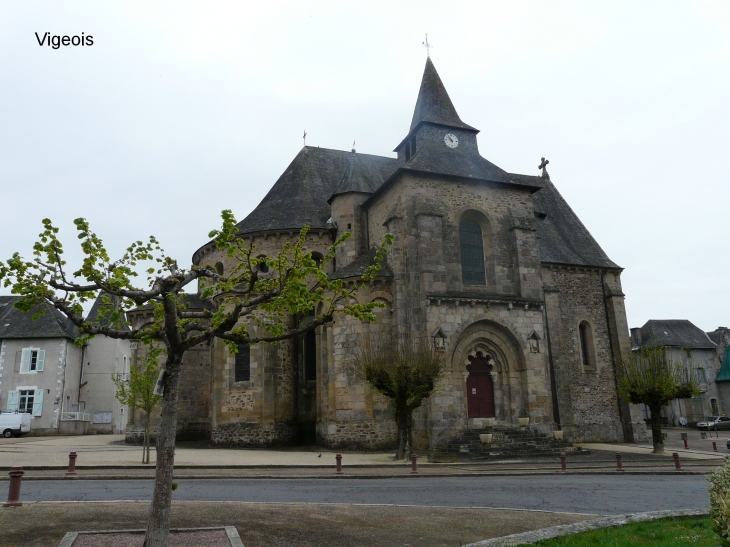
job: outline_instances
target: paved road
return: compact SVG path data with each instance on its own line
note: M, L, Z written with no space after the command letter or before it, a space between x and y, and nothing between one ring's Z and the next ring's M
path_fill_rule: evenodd
M493 507L604 514L614 514L657 510L703 508L708 506L708 482L704 476L600 475L496 477L427 477L404 479L323 479L268 480L264 479L198 480L179 480L180 487L173 496L178 500L265 502L385 504L464 507ZM22 487L22 499L30 501L148 500L152 489L152 480L76 480L26 481Z

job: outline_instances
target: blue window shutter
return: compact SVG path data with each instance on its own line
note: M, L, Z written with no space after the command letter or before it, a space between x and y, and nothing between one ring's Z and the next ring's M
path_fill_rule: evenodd
M35 390L33 403L32 416L41 416L42 412L44 390Z
M32 350L28 348L24 348L22 351L20 371L21 373L25 372L29 372L30 368L31 352Z
M36 371L42 371L44 370L45 350L38 350L38 353L36 365Z
M19 404L19 394L18 390L8 390L8 395L7 410L12 411L17 411Z

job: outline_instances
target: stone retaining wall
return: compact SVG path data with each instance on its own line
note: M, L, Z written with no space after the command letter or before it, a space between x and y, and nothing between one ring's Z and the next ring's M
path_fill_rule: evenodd
M211 436L212 443L217 446L244 447L259 447L292 445L298 443L301 436L301 425L280 422L268 423L254 423L238 422L217 425L213 428Z
M397 429L394 421L363 420L364 421L334 421L318 422L317 427L317 443L329 448L356 450L362 449L366 450L389 449L396 445Z

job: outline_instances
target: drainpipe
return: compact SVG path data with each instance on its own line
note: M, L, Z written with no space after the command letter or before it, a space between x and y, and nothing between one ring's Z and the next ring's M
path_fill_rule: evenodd
M84 344L81 349L80 375L79 376L79 386L77 398L77 406L80 406L81 401L80 398L80 392L82 387L84 367L84 363L85 351L88 344Z
M64 371L61 389L59 405L56 425L56 429L60 431L60 417L63 411L64 398L65 394L65 388L66 378L68 363L68 345L70 341L66 340L65 351L63 362L64 363L63 370Z

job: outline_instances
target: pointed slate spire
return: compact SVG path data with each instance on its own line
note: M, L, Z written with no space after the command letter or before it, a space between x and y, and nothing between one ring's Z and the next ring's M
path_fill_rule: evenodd
M474 130L476 129L461 121L430 58L428 58L426 64L410 129L411 131L422 122L429 122L466 129Z

